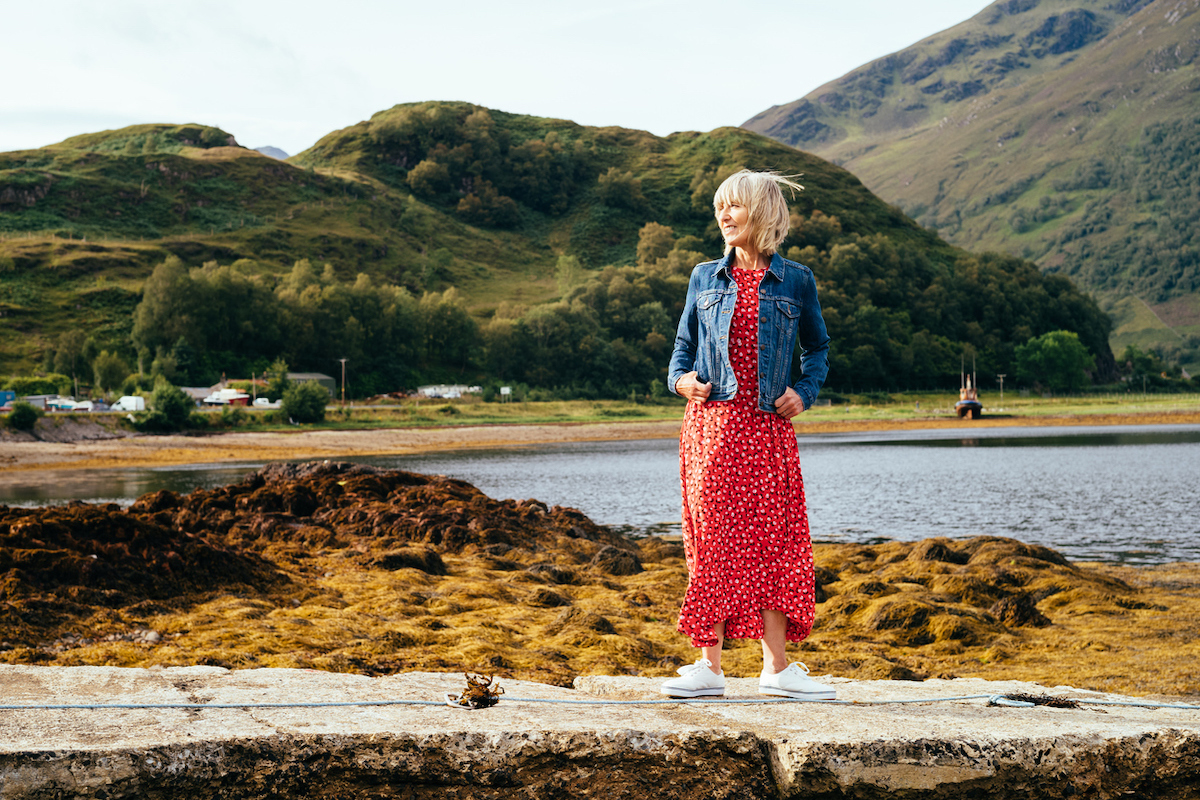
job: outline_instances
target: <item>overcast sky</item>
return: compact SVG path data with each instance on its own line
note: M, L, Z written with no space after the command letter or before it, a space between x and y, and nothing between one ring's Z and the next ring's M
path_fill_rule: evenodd
M506 111L667 133L737 125L772 105L787 103L864 63L897 50L975 15L992 0L774 0L580 3L569 0L428 0L422 3L393 0L167 3L124 0L1 1L8 75L0 92L0 151L44 146L76 134L150 122L201 123L222 127L247 146L275 145L294 155L331 131L351 125L397 103L427 100L462 100Z

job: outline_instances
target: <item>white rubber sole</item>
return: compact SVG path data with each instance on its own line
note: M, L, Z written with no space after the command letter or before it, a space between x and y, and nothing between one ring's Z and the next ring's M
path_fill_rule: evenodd
M659 691L668 697L689 699L699 697L723 697L725 692L724 688L710 688L691 690L671 690L663 688Z
M836 690L832 689L814 692L806 692L790 691L782 688L765 686L760 685L758 694L772 696L787 697L797 699L822 700L832 700L836 699Z

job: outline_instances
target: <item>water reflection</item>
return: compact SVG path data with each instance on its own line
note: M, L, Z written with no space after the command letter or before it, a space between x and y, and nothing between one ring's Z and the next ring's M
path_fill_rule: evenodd
M921 431L803 436L799 440L813 535L819 541L866 542L945 536L1003 535L1056 548L1072 559L1148 563L1200 559L1200 502L1194 485L1200 472L1200 425L1118 428L1007 428ZM574 443L366 458L365 463L462 478L498 499L536 497L551 504L578 507L595 520L634 533L678 533L679 487L676 441L667 440ZM139 495L162 488L179 492L228 484L262 464L246 464L91 472L66 471L47 482L44 473L29 472L26 481L0 486L0 503L40 504L77 499L128 504Z

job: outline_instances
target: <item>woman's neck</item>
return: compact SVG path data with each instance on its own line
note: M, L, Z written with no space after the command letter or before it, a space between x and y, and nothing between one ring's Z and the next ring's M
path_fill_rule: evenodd
M734 266L737 267L750 270L759 270L766 269L769 265L770 259L765 254L738 247L734 249L735 257Z

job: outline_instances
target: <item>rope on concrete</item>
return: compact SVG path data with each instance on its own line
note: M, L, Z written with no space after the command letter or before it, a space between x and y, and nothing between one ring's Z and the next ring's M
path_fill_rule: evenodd
M502 703L539 703L590 706L605 705L723 705L746 704L813 703L836 705L897 705L962 701L986 699L989 705L1026 708L1038 705L1031 702L1011 699L1003 695L976 694L960 696L882 700L835 700L772 697L735 699L717 698L633 700L518 698L505 697ZM445 706L447 702L418 700L363 700L338 702L236 703L176 703L38 704L0 705L0 711L41 710L66 710L245 709L312 708L391 706L409 705L416 706ZM1187 704L1102 700L1071 698L1079 704L1200 711L1200 706ZM463 707L451 704L455 708Z

